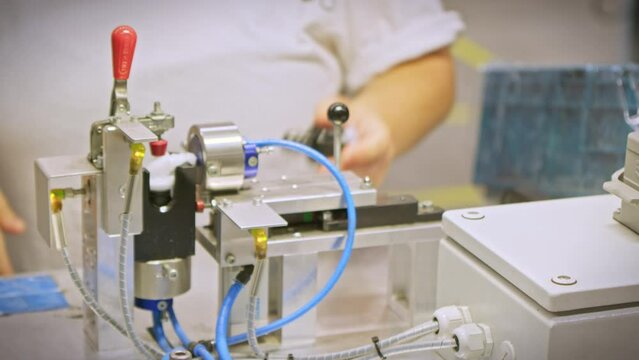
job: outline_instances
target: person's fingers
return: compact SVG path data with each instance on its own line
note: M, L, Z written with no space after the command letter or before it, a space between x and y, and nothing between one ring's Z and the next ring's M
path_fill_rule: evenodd
M0 231L5 231L11 233L17 234L23 232L25 229L25 224L23 220L17 216L9 204L4 195L0 190Z
M0 276L9 276L14 274L14 270L6 249L3 235L1 230L0 232Z
M342 167L346 169L370 166L379 161L391 160L393 152L391 145L390 135L384 125L371 119L371 120L364 124L360 123L356 124L358 135L356 140L344 148L342 159Z

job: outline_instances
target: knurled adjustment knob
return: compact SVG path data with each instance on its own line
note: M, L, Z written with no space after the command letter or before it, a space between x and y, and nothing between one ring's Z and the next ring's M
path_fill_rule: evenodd
M338 102L331 104L328 109L327 114L328 118L333 124L338 125L342 125L348 121L349 117L349 109L345 104Z

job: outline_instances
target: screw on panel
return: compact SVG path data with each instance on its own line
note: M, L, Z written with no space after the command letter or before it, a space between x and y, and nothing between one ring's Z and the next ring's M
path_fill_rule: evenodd
M464 212L462 215L463 218L469 220L480 220L484 218L485 216L481 213L477 211L466 211L468 212Z
M294 238L298 238L302 237L302 234L300 232L295 232L294 234L293 232L293 236Z
M516 360L514 347L510 341L503 341L500 345L498 351L498 355L497 359L502 360Z
M360 187L362 189L367 189L371 187L372 187L372 181L370 177L369 176L365 176L362 180Z
M159 311L163 311L167 309L168 307L168 303L165 301L159 301L157 304L157 308Z
M222 206L227 207L231 206L232 205L232 201L226 198L225 197L222 201Z
M253 205L256 206L260 206L263 202L262 198L260 197L257 197L253 198Z
M234 255L235 254L229 253L225 256L225 261L229 264L234 264L236 260L236 259Z
M430 213L434 211L435 209L434 204L433 202L429 200L425 200L418 203L418 214Z
M552 282L558 285L567 286L573 285L577 283L576 279L568 275L559 275L551 278Z

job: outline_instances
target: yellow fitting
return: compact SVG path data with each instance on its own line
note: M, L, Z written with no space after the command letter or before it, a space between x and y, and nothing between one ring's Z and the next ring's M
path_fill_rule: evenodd
M129 175L136 175L142 167L142 163L145 155L145 146L141 143L133 143L130 147L131 151Z
M64 189L54 189L50 191L50 204L51 210L53 214L59 213L62 209L62 201L65 197L65 193Z
M265 259L267 254L267 243L268 239L267 230L263 228L255 229L249 230L254 238L255 255L257 259Z

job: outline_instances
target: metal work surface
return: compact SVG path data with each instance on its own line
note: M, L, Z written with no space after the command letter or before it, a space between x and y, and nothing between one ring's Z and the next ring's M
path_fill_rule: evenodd
M284 176L274 180L261 180L253 179L250 183L251 188L242 190L238 195L224 196L218 199L226 199L234 202L251 201L256 198L261 199L279 214L285 214L318 211L345 208L345 204L342 199L342 190L330 174L317 173L298 177L288 177ZM347 181L356 206L367 206L376 204L377 190L360 178L349 172L342 173Z
M263 204L259 201L252 202L224 203L218 209L234 222L237 227L243 230L259 228L276 227L286 226L287 222L267 205Z
M444 213L443 228L446 234L550 312L568 311L601 306L625 304L639 301L639 236L613 219L613 214L620 204L619 198L608 195L450 211Z

